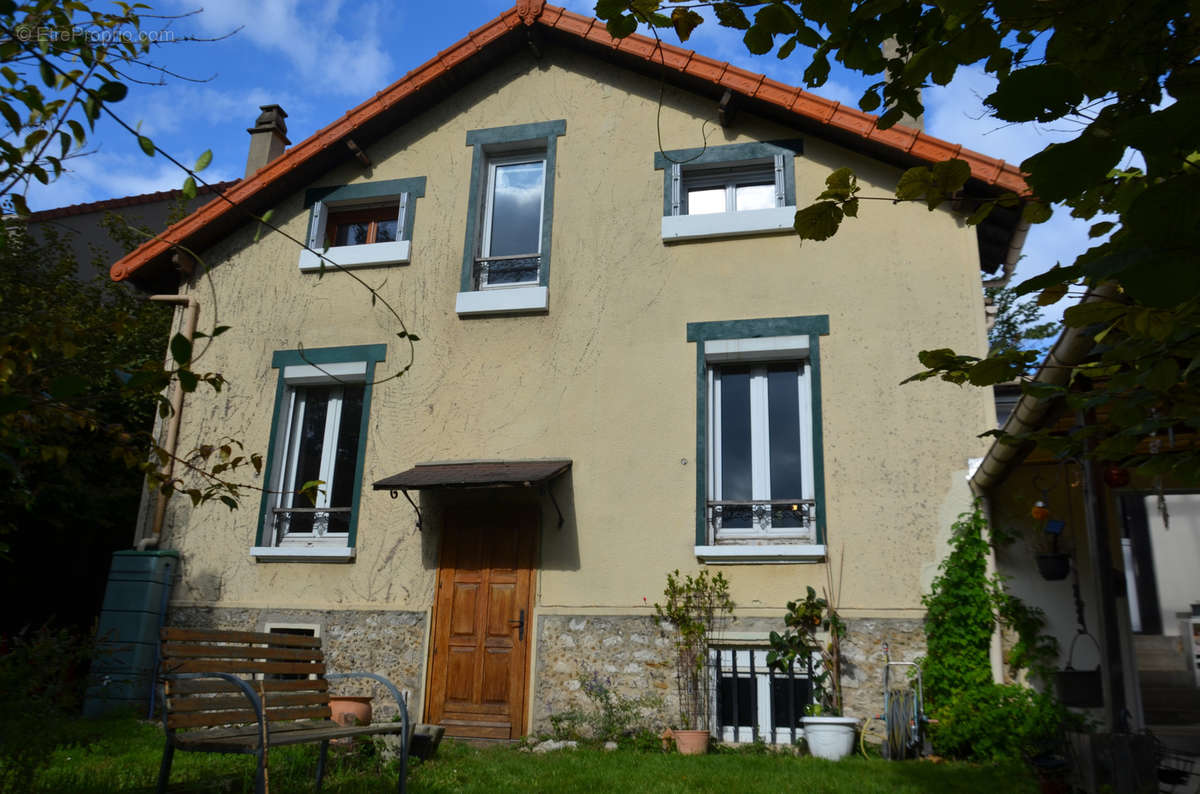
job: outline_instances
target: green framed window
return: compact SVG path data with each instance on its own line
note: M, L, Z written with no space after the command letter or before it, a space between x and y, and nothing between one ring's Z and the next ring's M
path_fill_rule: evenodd
M545 311L548 307L548 298L557 144L557 138L565 134L566 120L552 121L468 131L465 142L474 149L469 190L470 199L460 286L455 308L459 315L515 313Z
M663 171L663 209L662 236L664 243L791 231L796 210L794 158L803 151L800 139L736 144L655 152L653 160L655 169Z
M376 364L386 357L386 345L372 345L279 351L272 356L272 367L279 371L266 467L267 485L261 501L259 527L252 556L261 560L302 561L351 561L354 557L372 387ZM305 484L320 481L315 501L300 493Z
M824 558L825 513L821 413L819 338L829 333L827 315L688 323L687 339L697 344L697 510L695 538L697 556L706 561L738 562L803 561Z
M326 260L345 268L408 264L411 260L417 199L425 196L426 177L417 177L313 188L306 191L304 205L309 211L307 249L300 252L299 269L303 272L321 271L322 259L313 251L321 251Z

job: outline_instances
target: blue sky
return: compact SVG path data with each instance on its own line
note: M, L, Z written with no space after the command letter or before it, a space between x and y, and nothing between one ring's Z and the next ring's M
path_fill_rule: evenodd
M277 103L287 111L290 140L300 141L511 6L512 0L349 2L310 0L204 0L203 9L185 0L150 0L154 13L187 15L168 24L175 35L219 36L237 30L232 36L219 42L166 44L154 51L153 60L173 72L202 82L167 77L165 86L131 85L129 96L112 109L181 161L190 163L206 149L214 151L213 165L203 174L211 181L241 177L249 138L245 129L253 124L260 104ZM100 121L88 147L94 154L69 161L70 172L46 188L35 184L28 197L33 210L179 187L184 176L161 157L146 158L134 139L110 121ZM932 134L1016 164L1054 140L1074 136L1069 128L1003 124L987 117L981 99L991 91L990 79L980 71L964 70L949 86L926 89L926 131ZM702 25L685 46L790 84L801 85L806 61L799 51L787 60L747 54L739 34L711 24ZM1034 274L1060 261L1068 262L1087 247L1086 224L1074 222L1061 211L1048 223L1034 228L1026 242L1018 279ZM829 82L815 93L854 106L867 80L835 68ZM592 15L593 1L563 2L573 11ZM823 186L798 187L799 198L818 193ZM155 31L159 22L147 19L142 28ZM677 44L673 32L663 38Z

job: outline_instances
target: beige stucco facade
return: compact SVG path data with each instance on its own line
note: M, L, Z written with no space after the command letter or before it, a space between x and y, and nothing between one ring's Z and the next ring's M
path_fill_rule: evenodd
M816 196L832 168L851 165L867 198L890 197L900 170L743 112L730 130L715 125L715 103L668 86L660 109L658 82L581 55L552 49L543 61L519 53L369 148L370 169L351 158L307 187L425 176L426 194L416 202L410 264L340 273L300 273L295 242L249 224L203 254L205 268L186 290L201 302L202 329L216 321L233 328L206 348L195 369L222 372L230 383L219 395L202 389L186 398L179 449L228 435L266 454L276 390L274 351L385 343L388 351L376 377L396 373L410 360L398 321L367 295L358 278L377 288L419 340L409 372L373 387L354 563L258 563L250 556L258 524L258 494L248 490L238 511L174 499L169 506L162 545L182 553L182 577L173 598L176 607L427 611L433 602L442 496L422 496L423 531L409 503L369 489L371 482L429 460L571 458L572 471L553 486L566 523L543 497L536 613L649 616L670 569L695 570L697 353L686 337L686 323L827 314L830 333L819 340L827 545L841 579L841 604L848 618L916 618L953 517L970 505L966 466L986 448L975 435L995 423L988 392L939 382L898 385L918 368L917 350L944 347L982 355L986 339L975 231L949 210L869 199L829 242L803 244L791 233L666 245L662 242L663 174L652 167L659 134L666 149L804 137L803 152L792 161L799 204ZM463 318L456 315L472 159L467 131L560 119L567 123L557 142L548 312L536 314ZM741 615L781 616L785 602L825 583L824 563L723 566ZM272 220L295 239L306 239L309 215L300 189L275 207Z

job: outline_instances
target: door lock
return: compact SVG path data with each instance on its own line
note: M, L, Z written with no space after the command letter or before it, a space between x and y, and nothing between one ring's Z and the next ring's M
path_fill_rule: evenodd
M525 625L525 610L521 609L519 612L519 620L508 620L510 626L516 625L518 629L518 638L520 641L524 641Z

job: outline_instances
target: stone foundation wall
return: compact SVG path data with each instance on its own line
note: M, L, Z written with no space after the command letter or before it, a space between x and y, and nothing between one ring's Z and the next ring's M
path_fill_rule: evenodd
M401 611L253 609L198 607L173 607L169 610L168 625L190 628L206 628L249 631L265 631L267 623L310 624L319 626L328 672L370 672L380 674L392 681L403 692L407 689L410 718L415 722L420 720L423 706L426 624L426 613ZM392 698L385 688L368 680L346 680L332 685L333 691L343 694L374 695L375 714L386 720L396 713Z
M927 652L922 619L865 618L847 620L847 634L842 643L843 667L842 681L844 710L848 716L865 717L879 715L883 709L883 674L885 663L883 644L888 642L891 661L916 661ZM893 668L893 674L906 675L906 668Z
M673 660L669 641L650 617L622 616L577 616L543 615L538 618L538 638L531 733L548 733L551 729L550 716L575 708L587 709L591 706L581 688L580 675L598 674L613 691L621 697L634 698L650 695L663 698L663 718L655 721L666 725L665 715L677 712Z
M670 641L651 617L542 615L538 621L538 647L535 671L532 734L551 732L550 716L572 709L590 710L591 706L579 683L580 676L599 675L616 694L630 699L649 694L660 696L663 704L650 723L661 728L678 720L673 650ZM922 619L865 618L849 620L847 636L843 642L843 696L847 715L861 717L878 715L883 709L884 641L889 644L892 661L914 661L926 652ZM731 645L749 644L737 638L755 634L764 638L771 630L782 630L782 619L762 618L740 618L729 624L727 642Z

